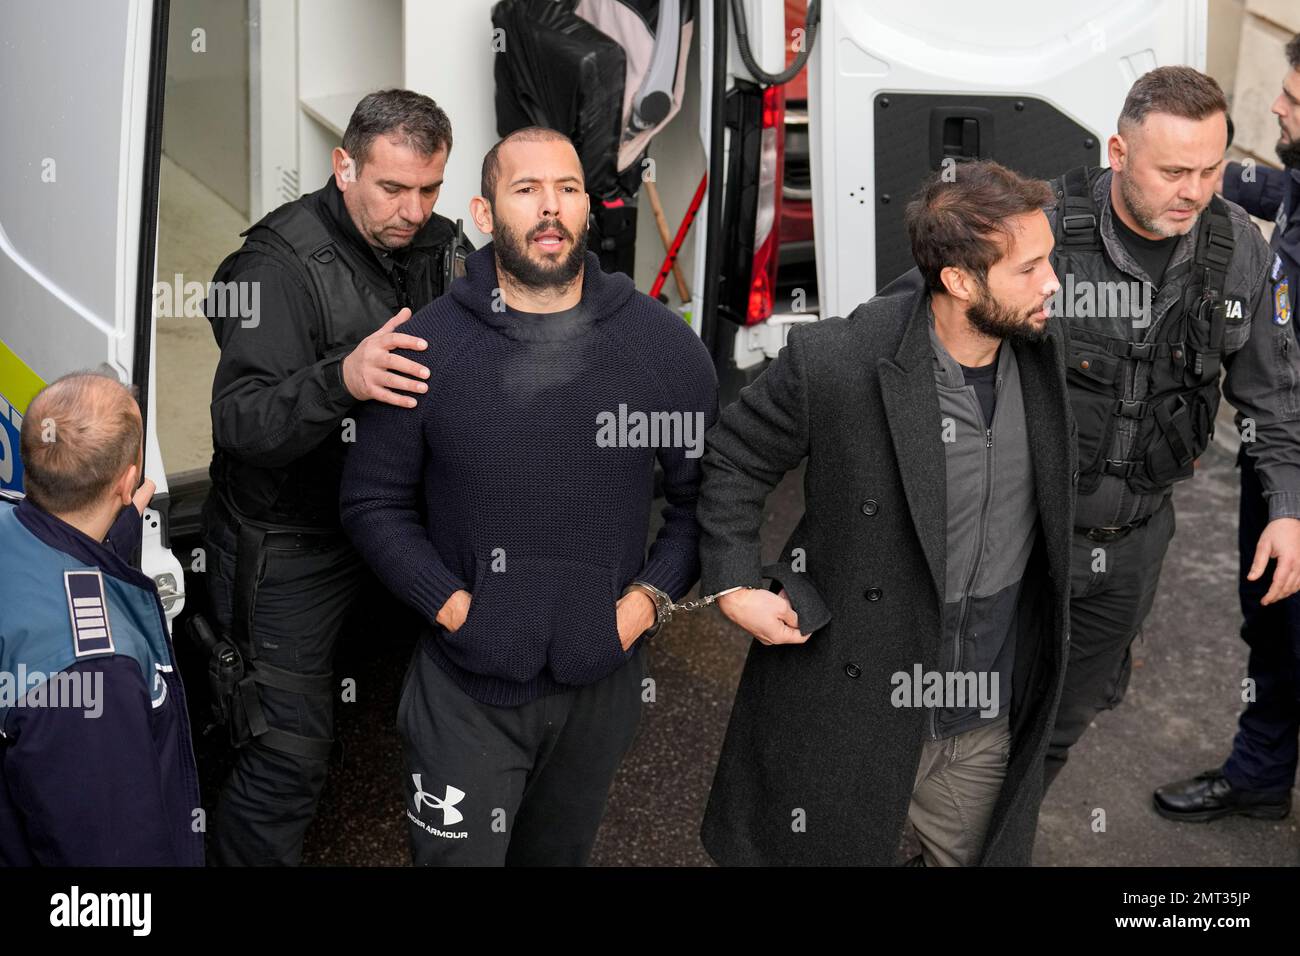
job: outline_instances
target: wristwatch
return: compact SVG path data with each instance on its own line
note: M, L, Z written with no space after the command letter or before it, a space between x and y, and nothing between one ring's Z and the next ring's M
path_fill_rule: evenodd
M641 638L652 638L671 617L672 601L671 597L665 592L651 584L641 581L634 581L625 588L623 595L627 594L633 590L639 590L647 594L654 604L656 617L655 624L640 635Z

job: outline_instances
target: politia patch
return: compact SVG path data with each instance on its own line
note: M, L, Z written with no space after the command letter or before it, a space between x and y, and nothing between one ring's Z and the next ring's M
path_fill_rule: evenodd
M1283 276L1275 285L1274 292L1275 308L1274 323L1280 326L1286 325L1290 321L1292 314L1292 309L1289 294L1289 277Z

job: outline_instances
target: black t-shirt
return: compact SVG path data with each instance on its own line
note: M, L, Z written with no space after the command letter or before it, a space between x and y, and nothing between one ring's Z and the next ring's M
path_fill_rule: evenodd
M986 428L991 427L996 401L996 377L1001 345L992 362L984 366L976 367L961 366L963 372L965 384L974 387L984 416Z
M1112 213L1117 235L1124 246L1149 275L1153 284L1159 287L1175 248L1181 236L1164 237L1159 239L1150 239L1135 232L1122 221L1112 202Z
M560 323L579 320L584 314L582 302L575 306L561 311L545 313L530 312L507 306L507 314L527 320L535 320Z
M592 317L581 301L573 307L556 312L540 313L525 311L506 306L506 314L528 329L522 335L533 341L542 341L550 339L558 335L563 340L569 332L591 325Z

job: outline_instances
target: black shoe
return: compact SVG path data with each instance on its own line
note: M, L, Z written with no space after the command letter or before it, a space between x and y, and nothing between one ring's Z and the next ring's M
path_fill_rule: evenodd
M1163 817L1173 820L1203 822L1231 815L1241 815L1253 818L1277 820L1287 817L1291 808L1290 791L1283 794L1237 789L1232 786L1219 768L1201 773L1193 778L1170 783L1155 790L1153 796L1154 809Z

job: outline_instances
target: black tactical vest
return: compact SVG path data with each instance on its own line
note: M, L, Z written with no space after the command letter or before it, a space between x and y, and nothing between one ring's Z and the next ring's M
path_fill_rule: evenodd
M464 276L464 260L471 250L460 223L435 215L408 248L404 269L395 270L394 283L377 289L371 276L383 267L358 261L362 251L320 218L329 213L317 210L314 193L276 208L244 232L245 245L220 264L213 282L230 281L241 252L255 250L282 260L292 257L295 269L311 293L318 327L314 336L317 361L348 353L404 306L415 312L444 292L453 278ZM247 517L285 526L336 527L338 494L345 449L345 443L331 439L285 467L267 468L238 460L216 448L210 473L217 489Z
M350 350L398 310L392 308L391 291L374 289L368 281L366 269L356 260L359 254L346 239L330 231L315 212L302 201L282 205L240 235L255 236L255 230L268 229L290 246L309 279L317 315L321 318L320 341L324 347L321 357L342 350ZM436 229L421 243L410 246L404 270L396 271L406 284L398 290L397 307L410 307L413 313L443 293L455 277L463 276L468 247L459 220L455 223L434 215Z
M1177 280L1185 283L1180 301L1141 342L1131 340L1126 325L1134 316L1100 315L1103 295L1117 301L1112 290L1093 289L1095 307L1090 315L1067 315L1071 345L1066 361L1068 385L1079 433L1079 493L1094 492L1104 474L1122 477L1135 494L1152 494L1193 475L1193 463L1211 441L1219 400L1225 316L1224 283L1234 244L1231 222L1224 201L1216 195L1198 222L1195 251L1190 273ZM1105 259L1100 231L1100 216L1092 200L1092 186L1102 171L1079 167L1052 183L1057 196L1056 247L1058 278L1067 289L1067 275L1098 284L1096 279L1113 274ZM1129 459L1111 459L1116 423L1121 417L1138 421L1137 439ZM1148 384L1145 400L1125 400L1126 370Z

